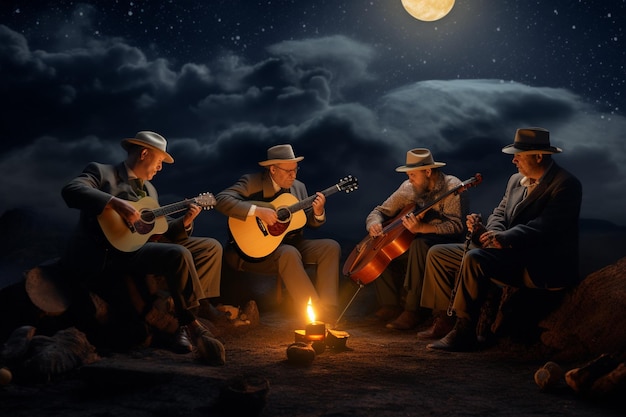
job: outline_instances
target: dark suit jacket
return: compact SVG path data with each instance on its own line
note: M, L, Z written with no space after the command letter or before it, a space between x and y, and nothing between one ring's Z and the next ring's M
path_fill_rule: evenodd
M245 220L252 205L256 202L271 202L278 196L274 190L272 180L267 169L266 171L243 175L236 183L222 191L216 195L216 210L229 217L233 217L241 220ZM295 180L289 191L293 195L300 201L305 200L308 196L305 184L298 180ZM322 225L326 221L318 221L315 217L311 206L304 209L307 219L307 227L317 228ZM303 233L303 229L292 231L287 238L301 237Z
M510 177L504 196L489 218L487 224L487 229L500 231L499 237L506 246L519 251L526 263L529 276L538 288L555 288L571 286L579 282L579 217L582 195L582 186L577 178L553 162L535 189L523 200L524 187L519 183L523 176L518 173Z
M129 182L126 168L124 164L112 165L91 162L84 169L81 174L67 183L62 190L62 196L69 207L80 209L80 218L77 226L70 239L64 259L72 264L71 266L86 273L101 272L104 268L107 255L111 253L119 252L110 245L103 234L97 221L97 216L102 212L112 196L131 201L137 201L139 198ZM164 235L169 241L175 241L186 238L188 235L184 228L182 217L176 219L168 218L168 230ZM158 194L155 188L149 181L145 181L144 185L147 195L158 201Z

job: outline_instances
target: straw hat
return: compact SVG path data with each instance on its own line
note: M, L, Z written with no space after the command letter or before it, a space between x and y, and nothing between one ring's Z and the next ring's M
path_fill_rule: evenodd
M513 154L526 152L550 154L563 152L560 148L556 147L550 145L549 131L543 128L537 127L527 128L517 129L514 141L515 142L502 148L502 153Z
M129 145L134 144L162 152L165 156L164 162L169 163L173 163L174 161L173 157L166 151L167 143L166 139L157 133L149 131L139 131L134 138L126 138L121 141L121 146L128 151Z
M441 167L447 165L442 162L435 162L430 151L424 148L416 148L408 151L406 158L406 164L398 167L396 169L397 172L405 172L415 170L421 170L431 168L436 168Z

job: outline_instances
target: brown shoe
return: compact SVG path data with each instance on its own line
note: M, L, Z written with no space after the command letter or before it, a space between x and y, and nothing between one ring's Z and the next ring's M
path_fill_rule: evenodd
M419 318L416 312L412 311L403 311L393 322L387 323L386 327L391 329L402 330L409 330L415 328L419 322Z
M187 328L199 359L211 366L220 366L225 364L225 349L222 343L217 339L215 337L210 330L197 321L193 327L189 326Z
M189 337L187 326L180 326L175 333L172 342L171 346L171 350L176 353L184 354L192 352L193 348L192 342Z
M375 314L375 317L382 321L387 322L393 320L399 316L402 311L400 307L390 305L386 305L378 309Z
M211 336L207 329L201 334L196 337L196 347L199 358L206 363L213 366L220 366L225 364L225 349L222 343L218 340Z
M454 318L450 317L444 313L435 316L432 326L428 329L417 333L417 338L424 340L440 339L447 335L454 327Z

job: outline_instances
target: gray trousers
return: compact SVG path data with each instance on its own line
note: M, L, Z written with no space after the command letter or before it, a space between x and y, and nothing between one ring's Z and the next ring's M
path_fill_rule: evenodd
M436 244L451 242L454 238L435 235L420 235L413 240L406 252L390 262L389 266L383 272L380 277L374 281L379 304L387 306L398 305L405 310L416 312L418 309L422 295L426 260L429 249ZM404 304L400 305L401 296L404 295Z
M481 307L491 287L495 285L505 285L519 288L525 286L524 279L525 267L518 253L510 249L484 249L472 247L463 255L465 251L464 244L444 244L433 246L427 256L421 302L421 306L438 311L446 311L450 305L450 298L457 279L458 285L452 305L457 317L476 321L480 312Z
M240 257L235 248L229 248L226 252L225 257L228 264L236 270L276 275L280 276L298 311L305 311L309 298L314 305L319 304L331 307L338 307L338 301L339 264L341 253L341 247L337 242L331 239L303 239L288 243L283 243L271 254L259 261L249 261ZM304 269L307 264L316 264L316 275L312 280Z
M148 242L137 251L132 253L122 253L118 252L108 257L106 271L123 273L164 275L169 291L172 297L177 316L181 324L186 324L194 318L188 310L199 305L199 299L216 297L220 295L221 272L223 251L220 243L212 238L190 237L178 243L155 242Z

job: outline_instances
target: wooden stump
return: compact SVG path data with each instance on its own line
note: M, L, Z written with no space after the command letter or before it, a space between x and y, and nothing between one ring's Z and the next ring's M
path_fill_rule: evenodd
M70 304L70 296L68 291L63 283L56 264L52 262L44 265L33 268L25 273L25 290L32 303L40 309L45 314L53 316L58 316L64 313L68 308Z

